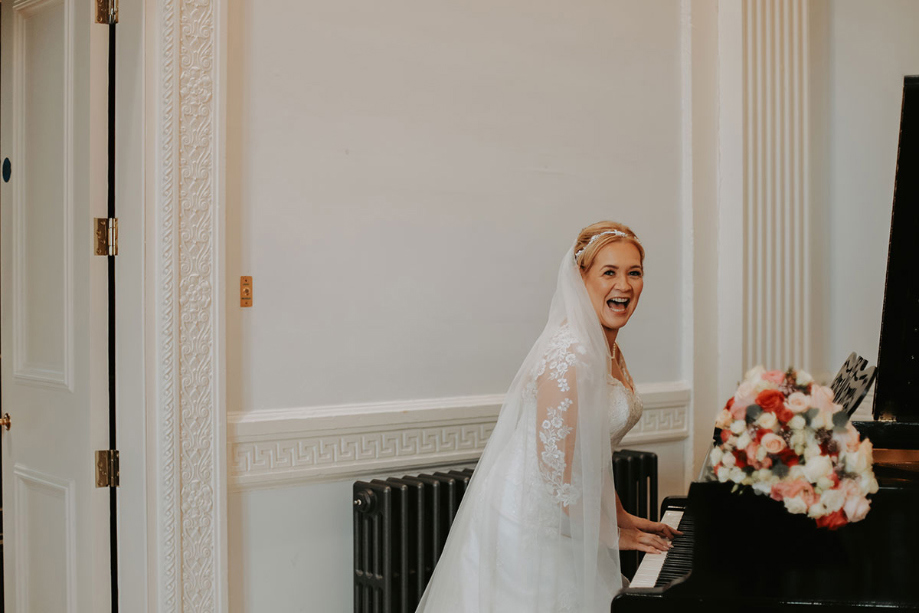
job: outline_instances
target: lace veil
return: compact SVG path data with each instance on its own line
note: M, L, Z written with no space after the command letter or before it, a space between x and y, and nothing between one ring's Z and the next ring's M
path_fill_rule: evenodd
M612 598L621 586L610 439L608 374L611 366L608 345L570 249L562 260L547 325L526 358L509 389L494 430L480 460L450 532L450 536L417 611L425 613L465 612L490 613L608 612Z

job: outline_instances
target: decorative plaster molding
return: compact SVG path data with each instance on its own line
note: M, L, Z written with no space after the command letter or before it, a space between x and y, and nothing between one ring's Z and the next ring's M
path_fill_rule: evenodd
M164 0L158 5L156 70L160 95L157 113L155 244L152 251L156 260L155 304L157 463L157 510L156 531L158 610L170 613L222 611L226 608L225 465L225 430L220 402L222 382L220 320L222 266L220 261L222 194L220 171L222 127L219 120L220 74L223 59L218 55L222 24L217 14L222 0Z
M474 461L478 459L494 427L504 395L489 395L414 401L299 408L230 414L228 427L231 489L242 489L277 486L351 478L368 474ZM642 419L624 439L623 445L680 440L688 437L690 387L682 381L638 386L645 405Z

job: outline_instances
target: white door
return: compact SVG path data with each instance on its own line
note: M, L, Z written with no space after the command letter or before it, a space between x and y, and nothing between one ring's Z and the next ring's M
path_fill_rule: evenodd
M0 183L0 318L2 349L2 411L11 414L12 428L2 433L5 604L7 613L103 612L110 610L109 521L109 490L95 488L93 450L108 448L106 258L93 256L92 217L105 217L106 169L106 26L94 24L92 0L3 0L0 77L0 158L10 160L10 181Z

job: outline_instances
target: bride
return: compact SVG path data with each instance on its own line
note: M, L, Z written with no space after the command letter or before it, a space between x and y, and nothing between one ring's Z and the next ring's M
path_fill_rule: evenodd
M608 613L612 598L622 586L619 564L619 549L633 549L653 553L665 551L676 532L664 524L628 515L615 492L611 462L612 451L640 417L642 406L615 338L634 312L642 292L644 249L636 236L626 225L601 221L584 229L562 260L547 325L516 375L451 529L445 548L418 608L418 613Z

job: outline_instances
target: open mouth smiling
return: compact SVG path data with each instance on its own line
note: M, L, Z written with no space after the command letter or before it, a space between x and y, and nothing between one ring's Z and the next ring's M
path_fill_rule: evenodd
M611 310L617 313L624 313L626 312L631 301L631 298L617 297L606 300L608 301L606 303Z

